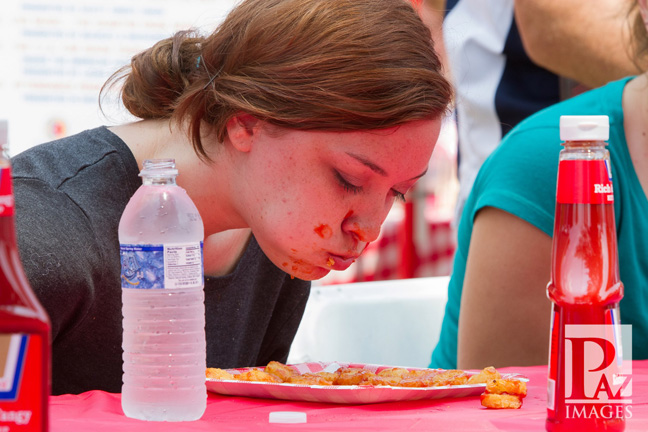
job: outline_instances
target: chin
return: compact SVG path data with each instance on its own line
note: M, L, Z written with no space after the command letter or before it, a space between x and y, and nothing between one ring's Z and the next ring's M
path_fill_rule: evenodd
M290 276L296 278L308 281L312 281L320 279L327 275L330 271L330 269L326 269L319 267L313 267L309 269L304 269L300 268L291 272L287 272Z
M311 264L310 260L307 253L303 258L297 255L297 251L291 247L287 250L291 251L287 253L280 247L268 248L267 252L264 248L264 244L257 238L258 242L268 259L277 267L292 277L308 281L320 279L327 275L332 269Z

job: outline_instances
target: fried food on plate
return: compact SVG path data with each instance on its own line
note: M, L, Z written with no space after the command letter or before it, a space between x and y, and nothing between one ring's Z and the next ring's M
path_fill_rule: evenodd
M519 409L522 405L522 400L527 394L526 381L510 378L502 378L501 374L493 367L488 367L477 373L460 370L412 369L397 367L378 368L377 372L361 367L341 367L333 372L325 371L300 373L297 368L272 360L265 368L252 368L236 370L232 372L217 368L207 368L206 373L207 378L221 380L232 380L273 383L284 383L313 386L376 386L424 388L466 385L485 385L485 392L480 396L481 406L493 409Z
M472 376L468 378L468 384L486 383L491 380L496 379L502 378L500 374L494 367L490 366L485 368L479 373Z
M513 395L521 400L526 394L526 383L518 380L503 380L497 370L492 367L485 368L481 372L472 375L462 370L410 369L399 367L384 368L376 372L359 367L341 367L335 372L324 371L313 373L301 373L294 367L272 360L265 368L252 368L231 373L222 369L212 368L207 368L207 378L229 380L251 381L326 386L381 386L418 388L462 385L469 384L473 385L486 383L486 390L484 394L490 396L482 398L482 405L493 408L504 407L512 407L516 404L508 399L508 395Z
M313 385L317 385L328 386L333 385L336 377L332 374L306 373L303 374L291 376L288 382L294 384Z
M394 387L396 386L400 386L402 380L400 377L390 376L381 376L377 374L377 375L370 376L367 380L368 384L374 386L390 386Z
M388 378L386 377L393 378L401 378L405 375L409 375L410 373L409 369L403 368L387 368L382 370L376 374L378 376Z
M206 371L206 377L208 378L217 379L228 380L232 380L234 379L234 375L222 369L218 368L207 368Z
M448 370L438 374L434 376L433 381L433 386L442 386L459 385L463 385L467 383L468 379L468 375L464 371L460 370Z
M289 366L276 361L270 361L264 370L269 373L274 375L281 379L284 382L290 382L290 379L295 376L298 376L299 374L296 370Z
M262 382L279 383L283 382L281 379L274 375L261 370L256 368L254 368L236 375L233 375L234 379L244 381Z
M359 368L341 368L338 370L339 374L337 378L334 383L336 385L370 385L369 380L372 376L376 375L371 371Z

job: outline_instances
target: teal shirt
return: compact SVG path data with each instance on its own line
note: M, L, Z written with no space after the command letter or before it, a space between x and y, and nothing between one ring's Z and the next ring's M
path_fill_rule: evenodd
M458 243L448 290L448 298L439 341L432 354L431 368L456 368L459 312L468 251L476 212L485 207L494 207L512 214L532 224L551 237L553 233L556 185L559 153L562 148L559 136L559 116L564 115L608 115L610 122L609 150L612 168L615 199L614 205L619 254L620 276L625 288L624 297L620 304L622 324L632 324L633 359L648 359L648 201L635 172L626 143L622 105L622 92L630 77L590 91L540 111L522 122L510 132L482 166L464 208L458 230Z

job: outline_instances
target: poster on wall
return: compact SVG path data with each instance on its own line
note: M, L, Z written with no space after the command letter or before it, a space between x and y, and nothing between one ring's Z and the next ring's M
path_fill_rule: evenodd
M130 62L131 57L179 30L194 29L204 32L212 31L235 4L236 0L113 0L106 2L79 0L3 0L0 27L0 119L9 120L9 153L14 155L32 146L101 125L110 125L132 120L113 100L107 99L103 112L99 107L99 93L102 86L112 73Z

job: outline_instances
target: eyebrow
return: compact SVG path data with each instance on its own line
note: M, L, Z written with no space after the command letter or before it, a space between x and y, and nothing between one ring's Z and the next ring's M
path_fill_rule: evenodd
M347 152L346 154L360 162L378 174L384 177L388 176L388 173L384 169L362 156L353 153ZM418 179L422 177L427 173L428 169L426 168L422 173L408 180L413 180Z

